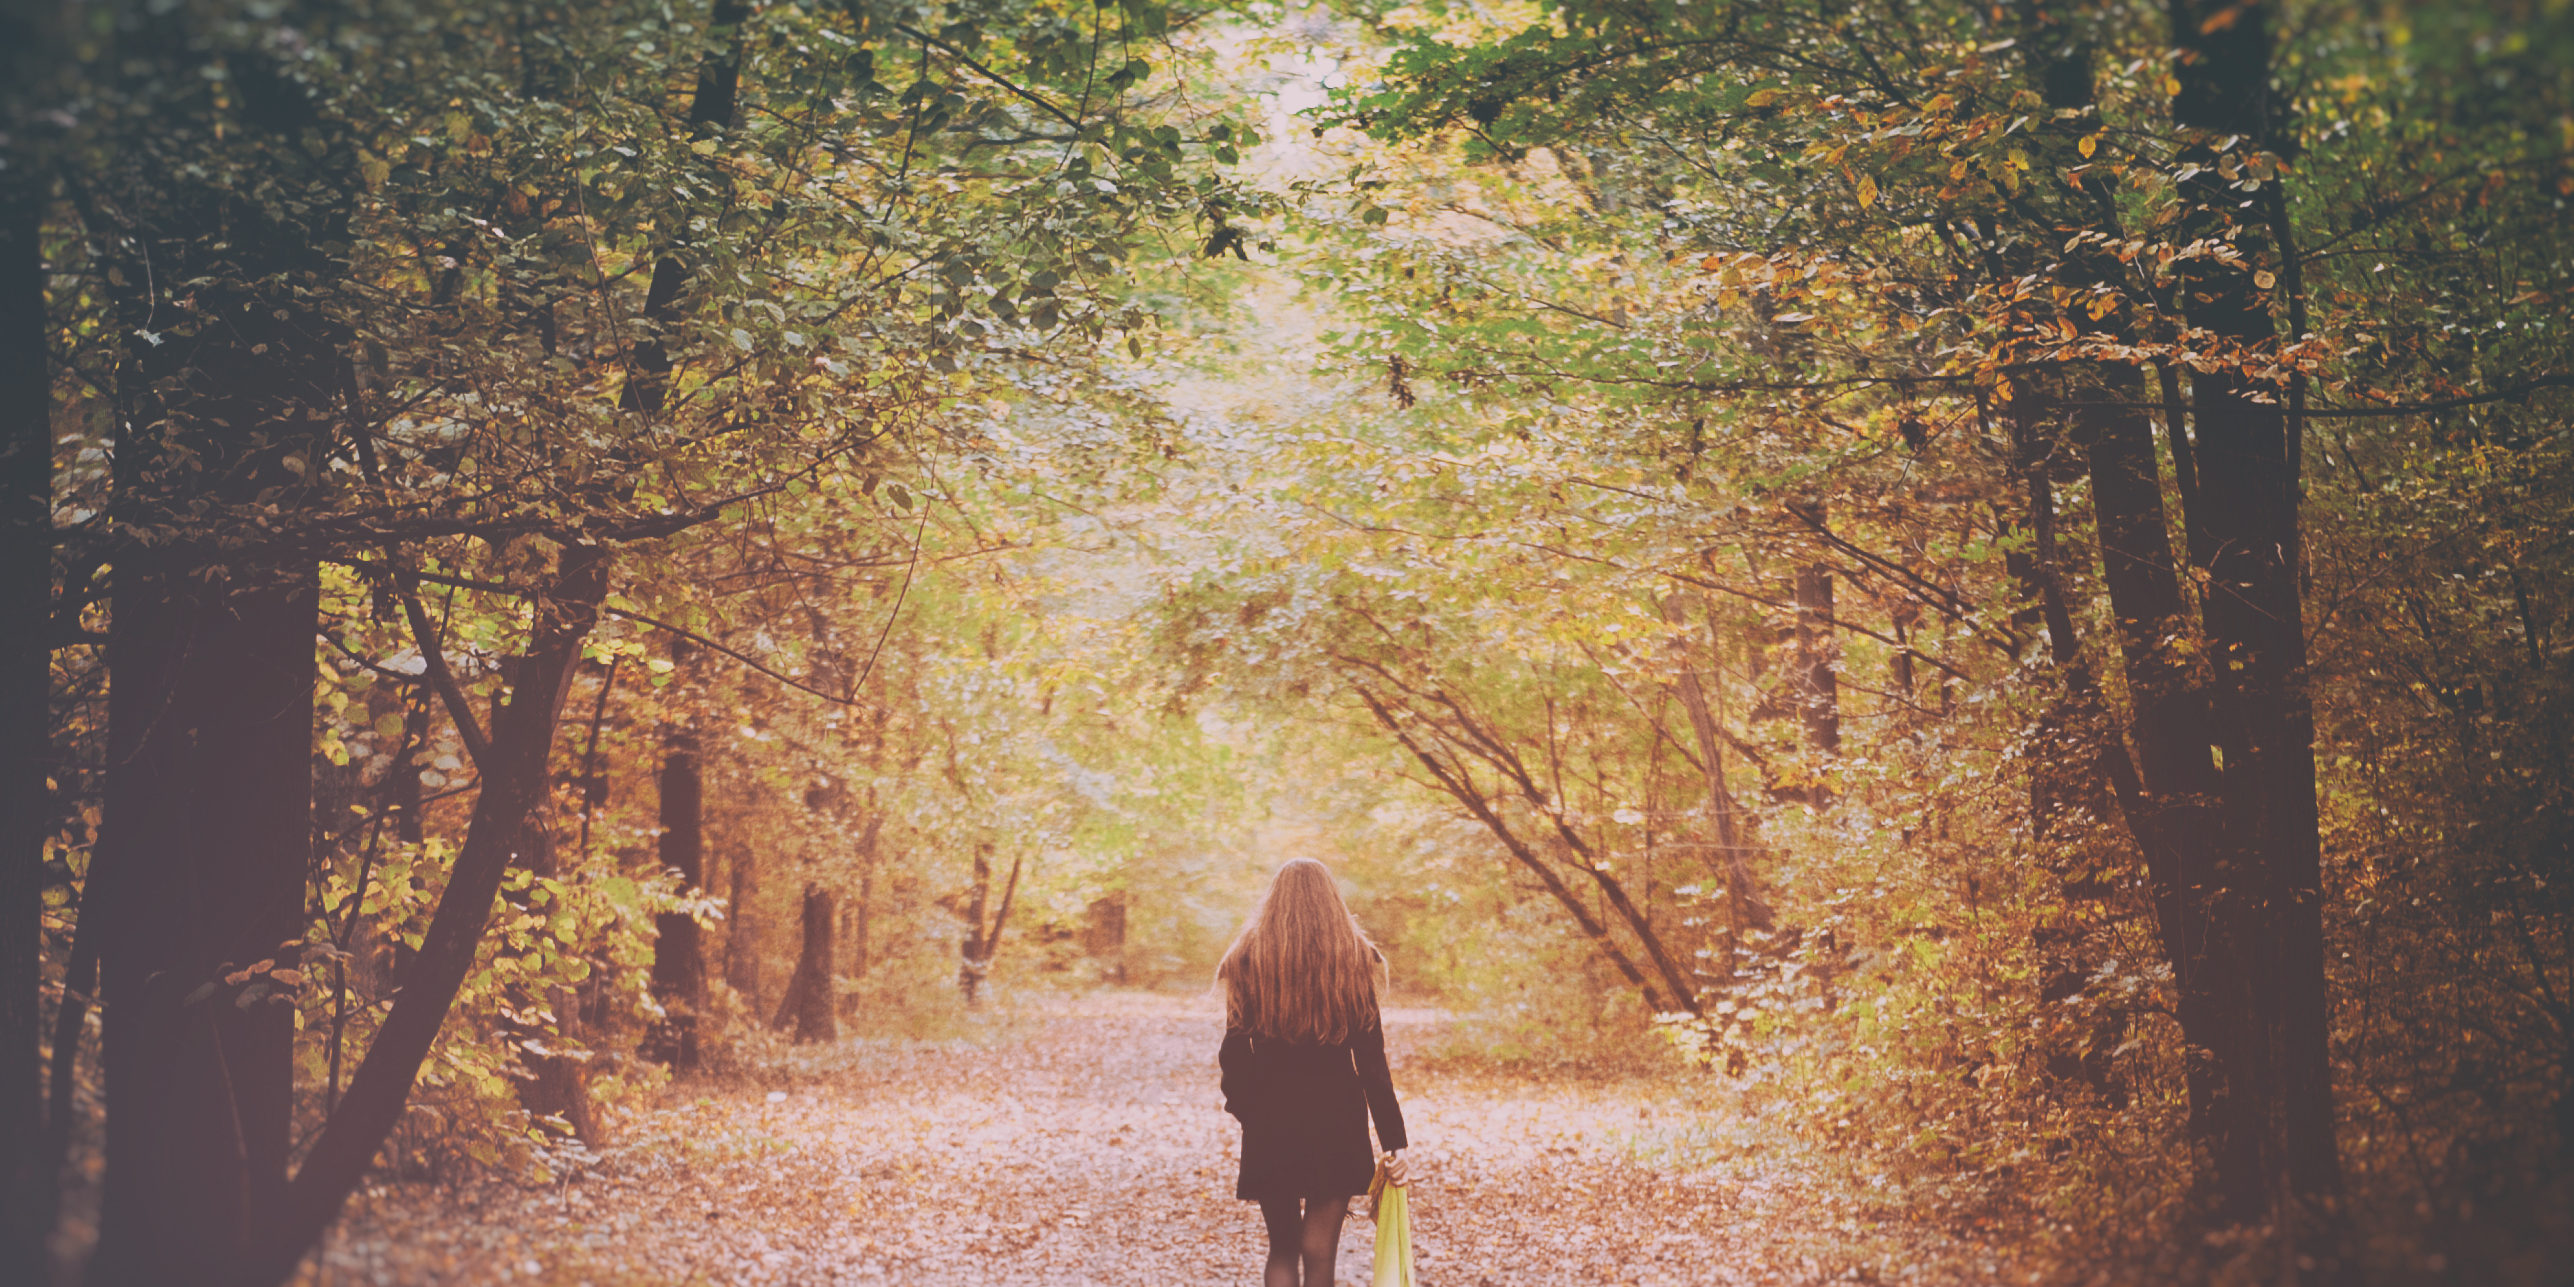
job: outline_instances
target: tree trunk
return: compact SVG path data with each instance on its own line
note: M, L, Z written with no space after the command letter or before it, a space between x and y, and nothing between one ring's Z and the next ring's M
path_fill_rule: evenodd
M1726 785L1721 734L1708 688L1715 672L1703 676L1690 662L1686 635L1675 635L1672 646L1678 658L1676 685L1700 752L1709 839L1715 850L1707 867L1723 879L1727 892L1728 926L1726 976L1733 974L1733 954L1742 949L1744 935L1753 928L1768 929L1773 917L1768 905L1757 897L1750 865L1751 849L1745 839L1740 810ZM1679 596L1668 596L1659 604L1667 622L1684 627L1690 623L1686 603Z
M101 949L107 1103L106 1179L93 1281L106 1284L198 1282L244 1262L254 1220L275 1207L285 1188L292 1108L293 989L242 971L254 966L295 967L308 867L317 574L313 564L265 569L239 562L216 584L201 583L202 562L132 550L120 559L113 621L110 768L101 841L124 872Z
M231 1277L233 1287L268 1287L286 1280L333 1220L403 1112L411 1086L474 959L506 869L531 846L530 825L550 789L547 767L568 681L607 589L610 557L602 547L574 544L563 551L553 592L537 601L534 633L518 667L512 693L488 737L487 761L477 760L480 787L468 829L419 950L405 971L396 999L336 1111L330 1115L297 1174L275 1219L262 1225L249 1271ZM209 1282L202 1272L183 1281Z
M1128 920L1128 895L1121 891L1092 901L1085 910L1082 938L1085 952L1096 961L1103 962L1103 976L1106 981L1121 985L1128 982L1126 955Z
M2239 1159L2260 1166L2253 1179L2227 1184L2269 1195L2283 1187L2297 1209L2274 1212L2292 1251L2312 1255L2326 1280L2352 1275L2339 1209L2343 1179L2334 1131L2313 730L2301 588L2299 432L2283 405L2298 396L2228 366L2192 375L2198 505L2190 518L2209 538L2208 591L2203 601L2224 766L2223 808L2244 868L2231 874L2257 1018L2245 1031L2246 1080L2258 1078L2262 1093L2251 1109L2261 1145ZM2206 169L2179 185L2185 211L2179 237L2229 240L2246 253L2236 262L2192 258L2177 291L2189 325L2259 350L2278 342L2266 288L2254 275L2260 262L2293 263L2294 247L2272 243L2288 231L2284 217L2267 229L2239 223L2241 196L2217 172L2220 140L2247 154L2274 146L2283 109L2271 100L2270 5L2172 0L2176 122L2203 135L2176 160Z
M1799 567L1797 574L1795 647L1797 656L1799 709L1808 749L1836 754L1841 745L1836 653L1831 624L1834 608L1834 585L1828 565L1810 564ZM1817 802L1827 802L1831 796L1828 788L1817 787ZM1816 506L1818 524L1821 520L1820 506Z
M703 930L692 914L666 911L656 917L656 952L651 971L651 990L666 1012L646 1046L648 1055L682 1072L698 1065L697 1019L705 996ZM660 856L664 866L676 875L685 893L699 893L704 882L703 791L698 731L675 723L663 729L664 754L659 796Z
M836 898L819 883L808 883L803 893L800 916L800 944L795 971L771 1026L780 1030L793 1023L797 1043L829 1042L838 1038L832 969Z
M589 1052L578 1047L585 1035L578 988L556 987L551 995L520 999L514 1003L524 1009L544 1009L554 1015L550 1032L541 1022L511 1022L512 1035L521 1043L521 1060L529 1075L517 1085L521 1105L534 1119L559 1119L581 1142L595 1147L604 1142L586 1085ZM531 828L531 853L526 864L537 877L559 876L561 863L549 828Z
M656 261L647 289L641 332L620 397L624 409L655 413L661 412L673 363L668 339L679 318L679 297L693 274L676 246ZM750 12L749 0L715 0L709 22L712 44L701 63L688 121L692 141L710 140L732 125L736 112L741 64L739 28Z
M2219 805L2222 785L2210 749L2215 737L2209 700L2189 654L2192 637L2164 512L2149 424L2138 412L2111 410L2086 416L2085 431L2101 560L2124 663L2138 786L2126 819L2149 870L2164 951L2175 973L2178 1019L2189 1047L2187 1072L2193 1134L2207 1151L2227 1219L2249 1218L2266 1205L2258 1165L2257 1121L2263 1092L2259 1080L2244 1078L2250 1009L2239 917L2225 906L2238 882ZM2103 374L2109 399L2130 400L2141 388L2141 375L2113 368Z
M847 977L863 979L869 967L871 922L873 911L878 859L878 851L885 815L877 809L875 791L871 788L869 794L870 820L860 837L856 855L860 874L859 889L853 906L845 910L850 915ZM841 1007L844 1017L854 1017L859 1000L855 994L842 998Z
M759 923L757 912L757 848L737 841L730 845L727 917L725 935L725 981L754 1012L758 1009L760 988Z
M986 926L992 875L989 844L978 846L973 862L973 879L966 931L962 939L958 984L968 1006L979 1004L981 986L988 976L996 949L1011 909L1024 860L1015 857L1007 876L998 910Z
M47 371L45 278L41 251L42 183L26 149L9 148L0 182L0 1275L35 1283L48 1276L45 1249L54 1183L44 1159L40 1072L40 927L47 841L52 831L46 784L50 737L51 487L50 383Z
M1380 698L1363 686L1353 689L1383 728L1435 778L1443 788L1475 817L1521 867L1537 879L1550 896L1571 916L1584 935L1631 986L1637 987L1649 1009L1660 1012L1668 1009L1665 998L1549 864L1511 828L1480 790L1464 774L1463 769L1444 763L1402 725Z
M2016 465L2025 489L2029 541L2010 563L2023 597L2042 632L2062 687L2029 731L2029 833L2056 877L2066 913L2035 926L2030 939L2041 963L2037 994L2045 1016L2070 1014L2063 1006L2081 995L2108 957L2096 933L2101 904L2115 889L2098 864L2092 833L2110 816L2114 796L2135 794L2133 768L2111 728L2090 658L2081 648L2066 595L2053 487L2063 441L2030 389L2042 379L2032 374L2009 408ZM2114 1103L2124 1102L2112 1058L2127 1029L2126 1015L2095 1005L2092 1022L2078 1025L2050 1018L2039 1032L2051 1074L2062 1080L2083 1082Z

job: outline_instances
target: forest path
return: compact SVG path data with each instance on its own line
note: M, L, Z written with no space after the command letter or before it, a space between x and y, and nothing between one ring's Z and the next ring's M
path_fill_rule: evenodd
M1188 1287L1256 1283L1262 1247L1257 1208L1230 1198L1238 1136L1214 1086L1221 1013L1203 998L1108 992L1050 1005L995 1043L851 1042L835 1049L829 1069L787 1087L708 1086L634 1123L608 1159L561 1187L487 1190L470 1202L445 1202L420 1189L383 1190L332 1239L320 1285L538 1282L549 1287L703 1284ZM1687 1144L1699 1127L1651 1082L1559 1081L1407 1068L1407 1056L1435 1034L1436 1012L1390 1011L1390 1049L1415 1146L1413 1202L1421 1281L1434 1287L1942 1281L1921 1258L1862 1253L1885 1234L1833 1216L1805 1186L1742 1155L1710 1169L1657 1160L1705 1155ZM1366 1284L1373 1226L1356 1215L1345 1226L1340 1280Z

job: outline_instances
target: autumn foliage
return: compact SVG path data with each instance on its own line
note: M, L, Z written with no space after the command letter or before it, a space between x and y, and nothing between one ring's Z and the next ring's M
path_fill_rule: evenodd
M0 1254L15 1281L288 1282L363 1190L367 1237L442 1218L430 1193L734 1167L705 1106L747 1121L771 1084L883 1088L902 1113L938 1113L940 1078L1110 1103L1030 1061L1087 1031L1134 1033L1151 1078L1182 1077L1187 1001L1076 998L1100 987L1198 991L1279 859L1329 858L1415 1022L1402 1046L1462 1131L1521 1093L1676 1125L1571 1132L1573 1159L1456 1145L1526 1194L1571 1174L1648 1211L1595 1218L1663 1249L1562 1257L1529 1282L1673 1265L1700 1241L1816 1278L1909 1261L1928 1280L2548 1283L2574 1255L2574 749L2567 204L2574 190L2574 22L2562 4L1759 2L1388 4L286 3L194 2L13 11L0 196L0 730ZM904 1253L796 1232L798 1253L961 1275L1111 1208L1103 1196ZM1497 1217L1432 1186L1415 1203L1425 1245ZM1885 1235L1864 1258L1799 1249L1863 1218ZM824 1218L781 1195L781 1230Z

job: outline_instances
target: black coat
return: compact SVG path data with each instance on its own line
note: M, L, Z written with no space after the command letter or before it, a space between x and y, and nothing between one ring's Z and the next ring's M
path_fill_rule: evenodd
M1228 1028L1219 1055L1226 1110L1242 1123L1243 1139L1236 1195L1240 1199L1346 1197L1367 1191L1374 1172L1374 1155L1369 1146L1368 1119L1372 1111L1378 1140L1388 1152L1407 1146L1401 1111L1393 1093L1381 1026L1373 1026L1343 1045L1292 1043Z

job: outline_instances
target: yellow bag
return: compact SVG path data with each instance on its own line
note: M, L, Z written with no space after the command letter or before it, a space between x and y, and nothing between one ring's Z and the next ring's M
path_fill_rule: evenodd
M1384 1165L1380 1160L1369 1190L1371 1216L1376 1223L1373 1287L1419 1287L1414 1268L1405 1187L1386 1184Z

